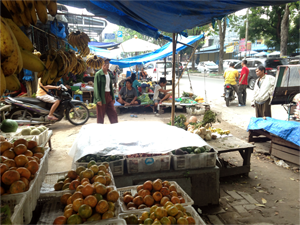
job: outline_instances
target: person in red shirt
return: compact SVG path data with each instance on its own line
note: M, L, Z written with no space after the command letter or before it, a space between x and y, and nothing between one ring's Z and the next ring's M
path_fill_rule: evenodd
M247 95L246 91L248 84L248 80L249 70L247 66L247 60L243 60L241 64L242 65L242 69L240 75L239 83L238 94L239 107L247 105L246 104L246 99Z

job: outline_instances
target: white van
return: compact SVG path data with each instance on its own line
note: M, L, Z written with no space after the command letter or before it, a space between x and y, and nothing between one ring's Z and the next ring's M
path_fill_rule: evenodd
M165 63L162 61L154 61L156 62L152 62L145 64L144 69L147 73L149 77L152 77L152 81L158 82L159 81L161 77L165 77L164 70ZM167 82L172 83L172 62L166 62L166 78Z

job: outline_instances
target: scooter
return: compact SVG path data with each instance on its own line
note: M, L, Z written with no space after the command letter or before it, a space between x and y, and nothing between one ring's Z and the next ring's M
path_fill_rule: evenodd
M61 84L61 90L58 91L58 97L61 101L54 114L58 119L58 121L48 120L48 115L52 105L51 103L47 103L35 98L17 97L13 98L9 97L5 99L6 103L10 104L12 105L11 110L6 117L14 120L19 124L33 124L31 125L40 124L52 124L61 121L65 116L71 124L76 125L83 125L88 121L89 117L89 111L85 105L81 101L73 100L71 96L67 91L68 90L65 86Z
M229 102L233 101L236 98L234 89L233 89L231 84L225 84L225 93L224 97L226 104L227 107L229 107Z

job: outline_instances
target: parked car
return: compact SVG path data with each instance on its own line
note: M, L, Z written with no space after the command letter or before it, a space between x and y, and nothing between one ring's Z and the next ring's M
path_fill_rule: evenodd
M249 68L248 83L248 87L253 90L254 88L255 82L258 77L257 78L256 71L255 73L257 67L261 65L265 67L266 69L266 74L269 75L275 76L277 71L277 66L284 65L288 65L288 60L284 58L266 58L268 59L262 58L247 58L247 67ZM239 72L240 73L242 69L241 62L240 62L235 65L235 70L236 68Z
M291 60L289 63L289 65L293 65L300 64L300 60L299 59L297 60Z
M218 65L212 61L203 61L205 62L200 62L197 67L197 70L202 73L218 72Z
M232 59L226 59L228 60L223 60L223 69L224 71L229 68L230 63L235 63L236 64L240 62L240 60Z
M148 76L152 77L152 81L154 82L158 82L159 81L161 77L165 77L164 71L165 63L162 61L156 61L152 62L145 64L144 69L147 72ZM166 62L166 78L167 82L172 83L172 62Z

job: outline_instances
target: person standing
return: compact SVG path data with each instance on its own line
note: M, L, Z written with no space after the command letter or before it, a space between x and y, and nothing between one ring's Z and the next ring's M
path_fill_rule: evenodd
M111 75L108 71L109 65L109 59L105 59L101 70L100 70L95 74L94 85L94 101L97 105L97 123L104 123L104 118L106 113L111 123L111 124L116 123L118 123L118 118L117 113L114 107L115 100L113 87L112 83L112 79L113 80Z
M246 91L248 84L248 80L249 70L247 66L247 60L243 60L241 64L242 66L242 68L239 81L238 95L239 107L247 105L246 104L246 99L247 95Z
M275 77L268 75L265 74L266 69L262 66L259 66L256 70L256 74L258 78L255 83L254 90L254 95L253 100L251 106L255 107L256 113L256 117L271 117L271 109L270 100L272 96L274 89L275 81Z

